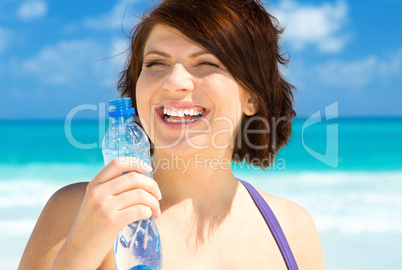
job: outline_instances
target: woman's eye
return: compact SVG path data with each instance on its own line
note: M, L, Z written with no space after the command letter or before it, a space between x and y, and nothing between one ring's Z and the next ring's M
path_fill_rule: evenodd
M153 61L151 62L145 63L145 65L148 69L149 68L156 66L161 66L165 64L159 61Z
M219 65L209 62L202 62L197 65L206 65L208 66L217 67L218 69Z

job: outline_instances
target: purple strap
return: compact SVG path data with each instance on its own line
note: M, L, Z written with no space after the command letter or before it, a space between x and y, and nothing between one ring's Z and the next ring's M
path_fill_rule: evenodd
M298 267L292 252L284 234L274 214L271 209L267 203L255 188L250 184L242 180L238 179L246 188L250 194L255 203L265 220L281 252L287 266L288 270L298 270Z

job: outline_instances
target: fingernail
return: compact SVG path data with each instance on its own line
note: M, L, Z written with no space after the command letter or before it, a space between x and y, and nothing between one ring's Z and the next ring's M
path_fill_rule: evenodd
M162 199L162 195L159 189L158 192L158 199L161 200Z

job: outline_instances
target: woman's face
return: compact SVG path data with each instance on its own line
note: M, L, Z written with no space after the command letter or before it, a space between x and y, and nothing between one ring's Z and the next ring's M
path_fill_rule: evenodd
M199 45L194 43L174 28L162 25L156 25L152 31L145 45L142 70L137 82L136 95L137 107L144 129L155 145L155 156L160 151L182 155L191 154L202 151L224 151L231 155L237 129L244 112L250 116L248 101L251 95L240 86L217 58Z

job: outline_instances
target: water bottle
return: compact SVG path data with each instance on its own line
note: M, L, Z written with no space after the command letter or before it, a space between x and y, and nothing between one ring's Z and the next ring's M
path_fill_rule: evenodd
M111 120L111 124L103 140L102 150L105 166L112 160L117 157L123 158L127 156L136 157L150 165L151 163L149 142L146 134L133 120L134 110L131 106L131 98L123 98L121 99L113 100L109 102L109 110L108 114ZM153 215L150 219L133 222L122 229L116 240L114 249L116 266L118 270L145 270L149 269L156 270L160 269L162 265L162 258L160 236ZM147 174L147 176L152 177L152 172Z

